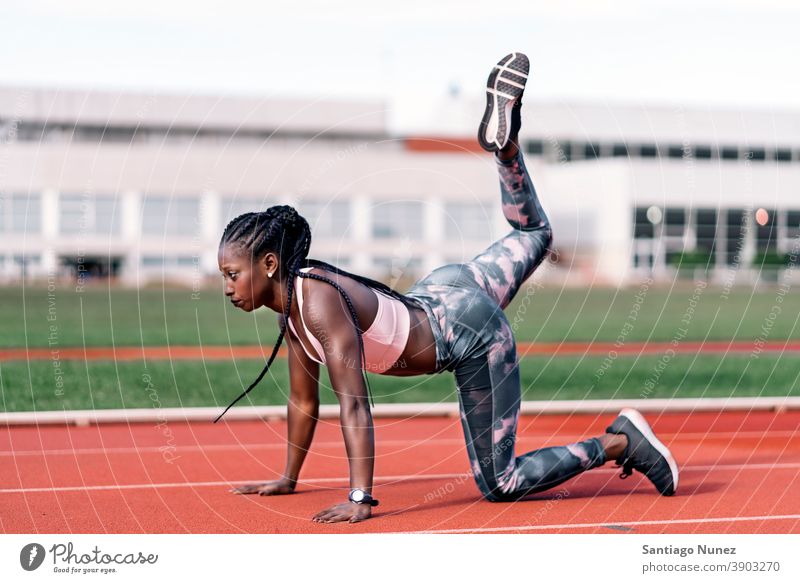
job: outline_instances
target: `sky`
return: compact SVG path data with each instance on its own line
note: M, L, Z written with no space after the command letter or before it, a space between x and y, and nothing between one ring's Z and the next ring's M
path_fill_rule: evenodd
M685 2L580 0L571 2L416 0L385 2L355 0L284 2L141 0L131 2L100 0L1 0L0 9L0 85L94 89L124 89L229 95L324 97L385 100L390 109L392 126L400 130L419 127L430 115L432 105L454 90L467 97L480 97L489 68L502 56L517 49L531 56L533 78L526 92L527 99L566 102L617 102L639 104L800 109L800 80L796 60L800 50L800 2L778 0Z

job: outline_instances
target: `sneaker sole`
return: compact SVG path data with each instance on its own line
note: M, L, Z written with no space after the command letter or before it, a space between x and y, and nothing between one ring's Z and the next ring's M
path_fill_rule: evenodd
M508 141L510 128L512 107L521 97L524 91L529 71L529 61L526 55L519 53L512 53L500 60L494 67L488 78L486 92L487 101L485 111L479 127L478 136L479 143L483 149L492 152L502 149Z
M644 437L667 461L671 471L673 482L673 493L665 495L672 495L677 491L679 480L679 473L676 461L667 447L656 437L649 424L637 410L628 408L624 408L619 415L625 417L641 432Z

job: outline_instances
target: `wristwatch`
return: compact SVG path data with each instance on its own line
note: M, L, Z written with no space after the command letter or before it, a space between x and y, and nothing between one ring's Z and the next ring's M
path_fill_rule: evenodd
M374 507L378 505L379 501L375 499L369 494L363 490L359 488L355 488L350 491L348 498L350 502L357 504L366 504Z

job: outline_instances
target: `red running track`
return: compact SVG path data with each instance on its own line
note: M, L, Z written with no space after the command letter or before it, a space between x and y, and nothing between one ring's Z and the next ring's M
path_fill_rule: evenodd
M372 519L358 524L319 525L308 520L316 511L346 499L347 464L338 423L322 420L296 495L276 497L245 496L229 494L228 487L250 481L272 479L283 469L285 422L188 423L0 428L0 531L7 533L316 533L433 531L456 532L493 532L800 533L800 411L669 414L649 417L657 433L670 446L682 469L679 491L675 497L663 498L638 473L622 482L612 464L586 473L553 490L525 501L498 504L482 500L467 470L467 458L458 418L376 419L377 456L375 496L382 500ZM602 432L612 417L588 415L521 417L517 451L567 443Z

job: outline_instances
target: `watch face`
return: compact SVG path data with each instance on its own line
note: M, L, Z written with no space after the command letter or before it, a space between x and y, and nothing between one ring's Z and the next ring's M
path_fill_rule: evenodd
M350 496L352 501L356 502L360 502L364 500L365 496L365 492L361 490L357 489L356 489L352 491Z

